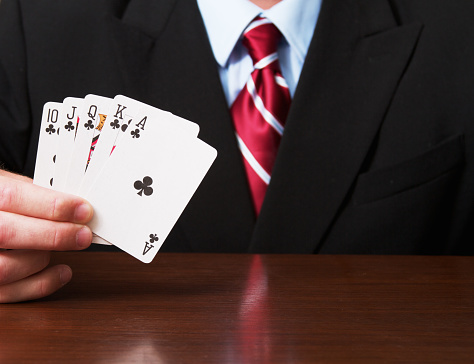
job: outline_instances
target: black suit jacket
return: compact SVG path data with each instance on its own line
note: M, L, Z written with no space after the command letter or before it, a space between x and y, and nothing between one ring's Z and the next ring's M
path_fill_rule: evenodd
M423 0L325 0L294 98L269 188L259 218L255 219L241 159L235 139L232 124L205 29L196 4L189 0L84 0L80 1L30 0L3 0L0 9L0 159L7 168L32 175L42 106L47 101L60 101L67 96L83 97L90 92L111 97L117 94L125 94L197 122L201 128L200 137L218 150L218 158L162 248L167 251L424 254L473 254L474 170L473 126L474 120L474 3L463 1Z

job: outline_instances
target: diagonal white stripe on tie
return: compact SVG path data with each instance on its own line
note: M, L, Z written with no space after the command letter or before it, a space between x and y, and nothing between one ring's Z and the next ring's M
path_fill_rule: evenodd
M258 162L255 158L242 140L236 132L236 135L238 143L238 144L242 154L246 160L255 172L262 180L264 182L268 185L270 182L271 177L263 168Z
M262 69L267 66L273 62L278 59L278 57L277 53L273 53L263 58L253 66L256 69Z
M282 87L288 89L289 87L286 81L283 77L276 75L274 76L276 77L274 77L277 84Z
M263 101L257 93L254 82L251 77L247 83L247 89L252 98L257 109L267 123L271 126L277 131L279 135L283 135L284 128L278 121L265 107Z

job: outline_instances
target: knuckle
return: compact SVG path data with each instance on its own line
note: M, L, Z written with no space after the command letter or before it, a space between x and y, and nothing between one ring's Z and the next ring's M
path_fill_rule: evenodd
M48 293L47 286L48 286L46 281L44 280L46 279L39 279L37 282L35 289L35 296L39 297L43 297L47 295Z
M16 231L13 225L2 219L2 221L0 221L0 242L4 247L8 247L9 243L13 241L15 239L16 235Z
M38 277L32 286L32 290L31 294L32 298L41 298L49 295L55 291L60 288L58 283L56 281L53 276L47 275L43 275L40 277Z
M53 197L50 203L49 216L50 220L57 220L61 218L63 202L61 201L62 199L58 197Z
M57 250L61 247L62 243L62 235L63 235L60 228L58 227L53 230L52 231L52 235L50 239L51 245L51 249L53 250Z
M74 210L73 205L70 200L63 196L54 196L50 202L48 218L55 221L69 221L73 215Z
M21 197L20 193L19 188L16 184L12 183L8 183L4 184L0 184L0 210L5 211L11 210L13 206L18 204Z
M50 234L48 238L50 243L50 250L63 250L67 248L72 248L72 243L75 239L74 230L69 223L56 223L53 228L49 230Z

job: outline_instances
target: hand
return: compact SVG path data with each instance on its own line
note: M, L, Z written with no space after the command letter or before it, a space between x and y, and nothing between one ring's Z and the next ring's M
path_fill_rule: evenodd
M32 184L31 179L0 170L0 303L15 302L36 299L49 295L70 281L72 274L70 267L63 265L48 267L51 250L80 250L86 248L91 244L92 232L85 224L92 218L93 212L91 205L82 198L46 189Z

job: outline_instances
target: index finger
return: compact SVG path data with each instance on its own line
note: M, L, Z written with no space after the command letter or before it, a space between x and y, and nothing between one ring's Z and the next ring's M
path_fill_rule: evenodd
M92 206L84 199L80 197L48 189L34 185L26 177L18 178L13 177L11 173L0 170L0 211L3 211L38 218L56 221L65 221L85 224L92 218L93 212Z

